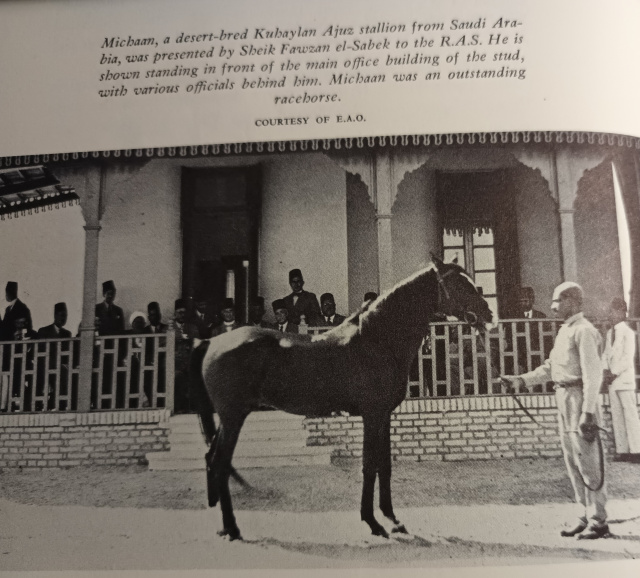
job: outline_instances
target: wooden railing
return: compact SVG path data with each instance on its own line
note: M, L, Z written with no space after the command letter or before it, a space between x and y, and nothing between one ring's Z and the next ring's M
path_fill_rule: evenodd
M91 374L91 410L159 408L173 408L175 349L174 333L171 329L167 334L155 334L96 337L93 344L93 366ZM0 411L12 413L21 412L77 411L80 382L80 340L76 338L66 339L26 340L0 343Z
M482 336L463 323L433 323L423 341L409 373L407 387L407 398L425 398L490 395L504 393L498 375L523 373L540 365L549 354L560 322L552 319L511 319L500 321ZM155 334L95 337L93 347L93 366L91 372L91 410L174 408L174 384L186 388L185 355L187 360L191 345L182 339L176 352L175 332L171 328L167 334ZM0 411L21 412L78 411L80 340L73 338L0 342ZM328 331L331 327L311 327L301 324L300 332L315 335ZM640 320L634 318L628 322L638 337L640 330ZM552 390L548 384L534 389L533 393ZM604 322L595 324L603 334L609 326ZM640 365L636 359L636 377L640 380Z
M175 334L171 331L165 334L154 334L115 336L99 336L94 341L93 368L91 390L91 410L158 408L173 407Z
M79 339L47 339L6 342L0 343L0 411L12 412L73 411L77 409L79 377Z
M507 319L500 321L483 336L465 324L457 322L432 323L410 370L407 385L407 398L424 398L491 395L505 393L499 375L515 375L529 371L541 365L548 356L561 321L554 319ZM315 335L328 331L331 327L314 327L301 325L301 332ZM551 392L553 387L551 383L535 387L530 393ZM627 322L639 338L640 332L640 320L632 319ZM594 321L603 338L609 326L606 321ZM640 382L640 363L636 354L636 379Z

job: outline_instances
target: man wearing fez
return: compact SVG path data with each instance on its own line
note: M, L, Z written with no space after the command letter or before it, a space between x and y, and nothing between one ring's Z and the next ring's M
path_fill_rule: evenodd
M293 292L284 298L284 302L289 314L288 321L292 323L299 324L301 315L305 315L306 325L316 325L321 315L321 310L316 295L312 293L303 290L304 282L300 269L292 269L289 273L289 284Z
M558 411L559 430L565 462L579 508L579 516L572 528L560 531L562 536L569 537L579 535L579 539L596 539L608 535L606 504L607 499L602 456L597 438L599 393L603 375L600 353L601 341L598 331L583 315L583 289L575 282L564 282L554 289L551 308L564 322L559 330L549 357L544 364L529 372L519 376L503 376L502 380L509 390L522 386L530 387L553 380Z
M340 325L345 320L345 316L336 313L336 306L334 296L330 293L325 293L321 295L320 301L322 314L317 325L322 326L334 327Z
M249 310L249 325L257 327L274 329L275 325L271 323L264 321L263 318L266 312L264 302L264 297L258 296L252 299Z
M199 337L199 333L196 326L186 321L187 311L187 303L185 299L177 299L175 302L175 385L174 390L175 400L174 413L186 413L190 410L189 395L189 361L193 345L193 340Z
M67 322L68 313L66 303L62 302L54 304L54 322L50 325L40 328L37 333L37 339L71 338L72 336L70 331L64 328Z
M636 333L626 324L627 304L622 298L613 298L609 308L609 319L612 327L607 331L606 342L603 357L604 381L608 386L611 413L616 452L614 461L640 463L640 422L636 400L635 360L636 346Z
M149 324L144 327L142 333L146 334L167 333L168 326L161 322L162 317L159 303L154 301L148 304L147 309Z
M141 333L145 334L164 334L168 331L168 326L162 322L162 316L159 303L154 301L147 304L147 309L149 324L145 326ZM144 380L143 389L145 394L145 398L142 403L142 407L149 407L152 401L153 379L153 374L150 372L144 372ZM162 346L166 342L162 339L160 340L152 339L146 339L145 348L145 365L152 365L154 360L155 349L155 345L159 340ZM158 352L158 363L156 379L157 383L164 383L165 375L164 370L165 356L165 352Z
M211 335L212 328L218 325L219 321L219 317L216 313L211 311L211 308L205 296L201 293L199 293L194 301L194 307L191 315L188 321L198 328L200 339L208 339Z
M299 333L298 325L288 320L289 313L284 299L278 299L272 302L272 306L276 320L276 324L275 329L281 332L294 333Z
M378 293L371 291L370 292L366 292L364 295L364 303L371 302L375 301L378 297Z
M41 339L72 338L71 332L63 327L67 324L68 313L66 303L62 302L54 304L54 323L50 325L40 328L37 333L37 339ZM48 388L48 409L55 409L56 374L50 374ZM61 393L65 392L68 393L68 365L63 361L71 362L63 359L60 375L61 379ZM55 369L57 362L57 349L58 343L53 342L49 344L49 352L48 369ZM62 343L62 352L69 352L69 343ZM44 351L45 344L41 344L41 350Z
M123 309L114 304L116 293L116 288L113 281L109 280L102 283L104 301L96 305L95 310L95 317L99 318L99 335L119 335L124 334L125 330Z
M222 323L212 329L211 334L212 338L239 328L241 325L236 321L234 301L232 298L226 298L223 303L221 310Z
M18 283L13 281L9 281L6 286L6 300L8 304L6 308L4 317L1 328L2 332L1 339L9 341L13 339L17 329L16 320L22 318L26 319L28 328L32 330L31 323L31 314L29 308L17 297L18 291Z

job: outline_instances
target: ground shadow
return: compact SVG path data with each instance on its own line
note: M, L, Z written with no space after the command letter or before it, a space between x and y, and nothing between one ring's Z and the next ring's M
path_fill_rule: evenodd
M553 563L563 559L569 562L578 560L587 561L600 561L633 558L631 554L626 554L587 550L578 546L574 548L557 548L519 544L487 543L453 537L433 537L429 539L418 535L408 535L387 540L372 538L370 542L362 542L358 544L323 544L312 542L296 542L279 540L272 537L245 540L246 543L263 547L270 546L297 553L343 560L347 563L362 561L373 566L377 563L407 565L417 562L462 559L478 559L493 558L505 560L505 564L517 564L519 559L535 559L537 563Z

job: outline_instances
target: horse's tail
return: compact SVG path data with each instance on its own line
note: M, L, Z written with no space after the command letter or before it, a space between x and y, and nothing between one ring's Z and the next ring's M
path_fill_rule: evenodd
M207 391L202 371L203 361L210 344L210 340L202 340L193 350L190 357L189 374L191 401L198 413L202 432L209 449L205 457L207 468L207 484L210 507L216 506L218 499L214 476L209 472L215 450L215 444L218 432L213 418L214 408L211 398ZM230 465L230 475L245 487L250 487L244 478Z
M216 434L216 429L213 417L214 409L211 399L206 389L202 371L202 364L210 344L210 340L202 340L193 350L190 357L189 376L192 409L196 410L199 416L202 432L209 447L212 443Z

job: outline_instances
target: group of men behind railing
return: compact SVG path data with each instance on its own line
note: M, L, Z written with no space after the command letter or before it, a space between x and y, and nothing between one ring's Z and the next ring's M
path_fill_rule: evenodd
M240 327L233 300L228 298L214 310L206 300L176 299L172 322L164 324L159 304L155 301L148 304L145 312L136 311L129 316L130 327L126 330L124 311L115 304L116 286L112 280L102 283L104 300L95 307L95 331L91 409L141 408L172 406L177 413L195 410L189 399L189 360L195 338L206 339ZM447 323L434 324L421 349L409 376L408 397L435 397L502 393L498 375L530 370L542 363L549 353L558 324L533 308L534 296L532 288L523 287L520 292L521 319L502 321L485 336L476 335L463 325ZM79 343L65 327L68 315L65 303L55 304L53 323L33 331L29 308L17 298L18 283L8 282L6 289L7 307L0 326L1 340L7 342L0 349L2 377L0 381L0 411L21 411L76 410L78 379ZM346 318L337 312L333 294L326 292L318 300L315 294L304 290L304 279L299 268L289 271L290 294L271 303L275 322L266 321L265 299L259 296L249 301L248 324L290 333L319 333L339 324ZM171 388L167 388L167 354L171 350L174 379ZM364 295L365 302L377 299L377 293L369 292ZM165 335L171 327L174 336L169 347ZM44 339L38 346L20 342Z
M165 337L158 337L173 328L172 352L175 398L173 404L177 413L193 410L189 398L189 359L195 338L208 339L241 326L237 318L233 299L226 299L216 308L205 299L176 299L172 324L163 323L159 302L149 302L146 312L134 311L129 317L129 328L125 327L125 313L115 302L117 291L113 280L102 283L103 301L95 305L95 329L91 409L139 408L167 406L167 342ZM18 284L12 281L6 285L7 305L4 318L0 318L0 341L6 342L0 349L0 411L26 412L52 410L74 410L77 406L79 343L65 327L67 320L66 303L55 304L53 323L34 332L30 309L18 298ZM336 304L332 293L323 293L319 302L316 295L304 290L304 281L300 269L294 269L289 272L290 295L272 302L275 322L264 321L266 311L263 297L251 299L247 324L293 333L300 332L301 318L309 326L331 327L338 325L346 318L336 312ZM376 299L376 293L367 293L365 299ZM41 341L36 348L35 340Z

